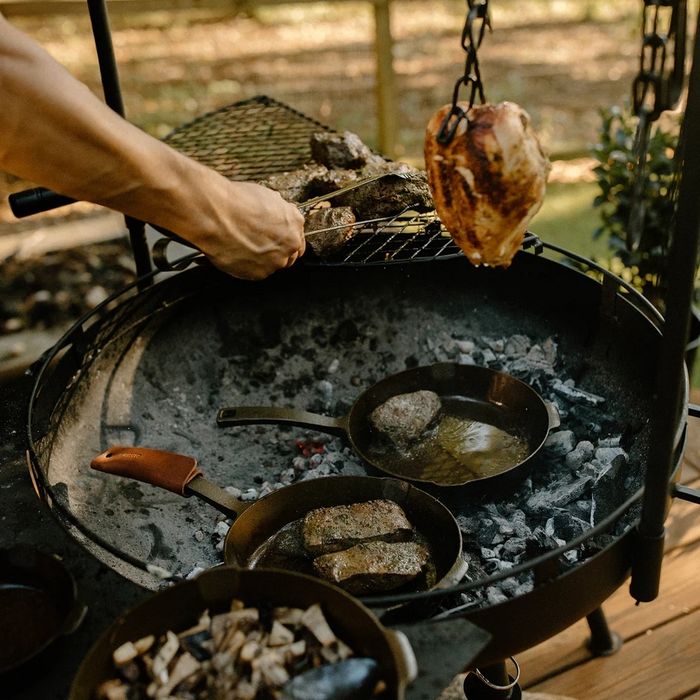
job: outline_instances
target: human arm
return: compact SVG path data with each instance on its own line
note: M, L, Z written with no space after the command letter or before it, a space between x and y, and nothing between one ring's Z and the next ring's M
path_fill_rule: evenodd
M304 251L303 218L295 206L283 201L279 194L253 183L231 182L212 170L184 156L121 118L72 76L31 39L15 29L0 14L0 169L77 199L94 202L175 232L203 251L217 267L237 277L259 279L293 263Z

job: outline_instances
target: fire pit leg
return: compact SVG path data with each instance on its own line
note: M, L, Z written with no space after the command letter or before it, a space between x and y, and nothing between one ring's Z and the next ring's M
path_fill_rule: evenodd
M587 620L591 634L587 645L590 651L596 656L608 656L618 652L622 645L622 641L621 637L610 629L601 606L587 616Z
M520 675L520 670L517 663L511 656L516 672L515 678L509 675L505 661L480 669L474 669L468 672L465 678L463 688L466 700L521 700L522 692L518 682Z

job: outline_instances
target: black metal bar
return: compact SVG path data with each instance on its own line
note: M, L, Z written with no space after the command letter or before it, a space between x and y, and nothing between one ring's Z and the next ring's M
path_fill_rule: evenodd
M117 64L115 58L107 8L105 0L87 0L88 9L93 33L105 101L108 106L124 118L125 110L119 80ZM125 223L128 230L138 278L148 274L152 269L152 263L145 235L145 224L129 216L125 216Z
M120 86L117 66L113 46L107 9L105 0L87 0L87 4L94 38L103 90L106 104L117 113L124 117L125 111Z
M673 496L678 498L695 504L700 505L700 490L689 487L684 485L676 484L673 490Z
M630 593L638 603L654 600L658 593L665 530L664 524L670 501L670 476L672 472L673 446L684 395L684 354L687 341L694 284L700 227L700 199L697 195L697 174L700 170L700 42L695 42L683 128L685 138L681 140L681 168L675 228L669 254L669 283L666 298L666 315L655 397L649 460L647 468L641 518L638 530L638 539L632 569Z
M602 607L599 607L587 616L587 620L591 634L587 645L590 651L596 656L608 656L618 652L622 645L622 641L619 635L610 630Z
M75 199L57 193L47 188L40 187L21 191L9 195L8 199L11 211L16 218L22 218L54 209L70 204L75 203Z

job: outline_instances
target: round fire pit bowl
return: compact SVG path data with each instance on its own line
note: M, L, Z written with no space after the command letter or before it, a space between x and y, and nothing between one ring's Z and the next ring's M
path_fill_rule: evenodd
M595 610L629 577L649 446L655 379L661 341L660 320L644 300L607 274L603 283L546 256L521 252L507 271L472 267L461 257L413 264L293 267L258 283L235 280L206 269L189 269L142 290L124 290L70 330L38 367L29 409L28 440L32 478L61 523L93 554L126 577L153 591L164 584L150 572L185 578L195 567L210 568L220 561L227 524L218 523L206 504L195 504L147 485L105 480L90 471L90 460L111 445L146 445L199 457L212 480L253 501L272 488L315 476L370 475L366 466L340 438L278 425L241 426L223 430L214 421L220 406L281 405L332 415L346 415L362 389L403 370L445 362L487 366L527 382L544 400L556 403L562 424L551 432L518 485L483 495L456 494L443 500L460 524L470 578L444 590L406 594L401 602L430 601L443 615L463 615L492 634L492 641L477 660L477 666L501 660L543 641ZM673 459L680 464L685 419L681 410ZM376 604L387 608L399 601L379 598Z

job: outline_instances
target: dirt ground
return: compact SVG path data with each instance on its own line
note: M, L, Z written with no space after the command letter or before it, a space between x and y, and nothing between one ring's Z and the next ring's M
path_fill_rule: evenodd
M319 3L259 7L254 13L196 21L187 12L126 17L112 12L113 35L128 119L158 137L208 111L258 94L267 94L334 128L355 131L371 146L377 147L373 13L369 2ZM486 35L479 54L487 101L513 100L528 109L541 139L554 159L585 155L596 136L599 109L626 100L638 65L640 0L621 0L612 6L597 0L532 0L526 5L510 0L491 1L493 32ZM463 69L464 55L460 42L466 3L456 0L396 0L392 5L392 28L395 41L394 64L398 79L400 158L421 166L423 129L434 110L451 99L453 84ZM39 260L0 264L4 298L0 304L0 334L34 323L35 316L49 324L65 314L45 305L47 286L54 301L58 294L72 314L76 311L61 292L82 299L95 284L111 292L111 279L103 281L97 271L110 269L114 250L107 245L102 258L99 247L85 255L73 253L66 267L74 273L56 277L57 292L51 289L52 274L38 271ZM86 17L12 18L13 23L41 43L53 56L96 93L101 93L94 47ZM7 193L32 185L0 172L0 237L18 235L96 215L96 208L83 203L18 222L7 207ZM556 167L553 176L587 178L591 166ZM121 284L130 273L122 264L114 283ZM59 253L53 269L61 269Z

